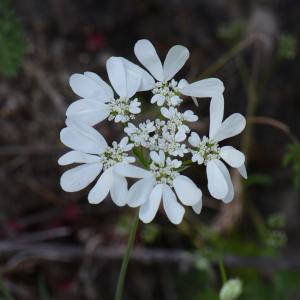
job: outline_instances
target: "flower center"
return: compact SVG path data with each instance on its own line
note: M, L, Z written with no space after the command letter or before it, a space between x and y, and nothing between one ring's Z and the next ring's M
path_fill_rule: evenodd
M172 165L168 165L164 166L163 164L158 164L154 162L153 161L150 165L150 170L154 176L156 180L157 183L162 184L167 184L172 187L174 178L180 174L176 171L175 171L173 166Z
M135 118L135 116L131 111L132 106L137 104L139 103L137 99L129 100L131 99L119 97L121 98L114 99L110 99L110 100L108 104L110 108L110 114L108 118L109 121L115 120L115 122L120 122L125 123L129 121L130 120Z
M198 150L192 150L193 155L194 154L199 154L202 158L203 156L203 162L206 166L210 160L216 159L220 159L220 148L217 142L205 136L204 136L199 146Z
M151 92L155 95L160 95L165 97L165 100L168 106L176 106L180 105L183 100L183 99L180 98L180 94L181 94L177 86L178 82L173 79L172 78L171 82L156 82L155 86Z
M101 162L103 166L104 171L105 170L113 166L118 163L123 161L128 155L128 154L123 151L118 145L116 142L112 142L112 147L107 147L105 151L101 154L100 153Z

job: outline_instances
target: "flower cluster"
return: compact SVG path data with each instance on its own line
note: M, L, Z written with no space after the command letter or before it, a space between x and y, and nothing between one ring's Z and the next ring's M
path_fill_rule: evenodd
M58 161L59 165L80 164L61 175L61 187L68 192L75 192L87 187L98 177L97 182L87 195L90 203L97 204L104 200L109 193L113 202L119 206L139 207L139 218L146 223L152 222L162 202L166 215L173 224L181 224L187 206L191 206L195 213L200 214L202 207L202 191L193 181L181 173L193 163L205 166L209 192L215 198L227 203L234 199L234 191L229 172L224 162L233 168L237 168L241 175L246 178L245 157L240 151L230 146L219 145L223 140L239 134L245 127L245 118L239 114L232 114L223 121L224 107L224 85L219 79L211 78L189 83L184 79L177 81L173 78L189 58L188 48L178 45L172 46L162 64L152 43L147 40L139 40L134 46L134 53L145 69L121 57L112 57L107 60L107 72L110 85L94 73L73 74L70 78L71 89L81 98L69 106L66 113L66 127L61 130L60 141L73 150L63 155ZM198 121L198 116L191 110L181 111L179 105L188 100L190 96L197 106L197 98L210 98L210 119L209 134L201 137L190 129L190 123ZM117 123L123 123L124 136L119 143L114 141L110 147L104 138L93 126L105 120ZM135 116L143 112L139 96L141 92L152 92L149 102L157 107L158 115L154 120L148 119L139 123L135 123ZM127 178L138 179L128 188Z

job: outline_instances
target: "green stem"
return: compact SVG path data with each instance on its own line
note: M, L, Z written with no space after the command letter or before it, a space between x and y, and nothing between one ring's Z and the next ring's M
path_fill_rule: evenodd
M0 292L3 296L3 299L8 300L14 300L14 299L10 292L6 287L1 276L0 277Z
M236 45L230 50L222 56L214 63L209 66L201 75L201 78L204 78L210 76L215 73L218 69L222 68L227 62L250 45L255 41L256 37L257 36L250 36L249 38L241 42Z
M223 257L220 257L219 260L219 267L222 280L222 282L224 285L227 281L227 277L225 268L224 263Z
M140 148L134 147L132 151L134 155L138 158L139 162L147 169L149 168L149 165L147 161L144 157L143 153Z
M130 257L132 252L136 234L139 220L139 216L138 211L137 211L131 226L127 247L126 251L124 255L118 280L116 292L115 296L115 300L122 300L124 285L127 269Z

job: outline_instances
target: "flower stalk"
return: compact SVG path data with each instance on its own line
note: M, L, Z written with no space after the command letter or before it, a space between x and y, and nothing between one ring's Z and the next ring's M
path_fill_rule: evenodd
M130 257L132 252L135 239L139 221L139 214L137 210L130 229L128 241L126 251L123 257L122 263L119 275L116 291L115 298L113 299L117 300L121 300L122 298L125 280L127 270Z

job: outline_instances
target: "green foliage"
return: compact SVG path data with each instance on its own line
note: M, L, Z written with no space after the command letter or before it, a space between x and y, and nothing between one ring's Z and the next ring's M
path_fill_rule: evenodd
M297 53L297 45L295 36L290 33L283 33L279 36L278 47L278 57L282 59L291 60L292 60L296 57Z
M50 300L50 297L46 281L44 276L42 275L44 274L40 274L38 277L38 286L39 296L41 300Z
M270 274L269 278L261 274L256 269L242 267L234 272L239 274L237 275L243 278L243 295L238 299L249 300L271 300L296 299L292 294L300 291L300 272L288 270L274 270ZM179 273L176 278L176 286L178 294L178 299L183 300L220 300L217 290L220 289L219 284L214 283L213 277L215 278L214 274L210 271L194 269L186 273Z
M14 298L10 292L5 285L3 281L1 275L0 278L0 297L1 297L0 299L9 300L14 300Z
M248 187L248 186L257 185L268 186L272 184L272 180L271 176L270 176L263 174L253 174L249 175L247 180L246 180L244 184Z
M24 40L22 28L12 8L9 0L0 0L0 73L6 76L11 76L15 75L22 63L26 49L26 45Z
M294 184L296 189L299 190L300 190L300 145L298 144L290 144L292 145L288 145L283 161L284 165L286 166L291 165L293 169L294 173Z
M160 231L159 226L154 223L149 223L151 224L147 224L147 226L143 226L143 228L141 234L142 238L145 242L150 244L154 242L158 236Z
M223 39L231 42L240 40L245 32L245 23L239 20L235 20L227 24L222 25L218 30L218 36Z
M274 231L270 231L266 237L266 245L270 246L272 248L281 248L285 246L287 241L287 237L285 232L281 230L272 230Z
M275 229L283 229L281 228L285 227L286 221L285 216L281 213L273 213L275 214L271 214L267 219L267 223L270 228Z

